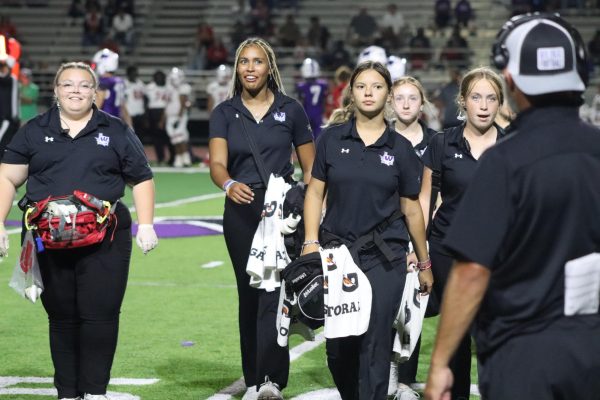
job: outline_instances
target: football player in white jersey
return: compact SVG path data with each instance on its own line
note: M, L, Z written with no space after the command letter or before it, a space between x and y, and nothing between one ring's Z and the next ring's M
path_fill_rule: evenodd
M165 111L166 117L166 123L165 127L170 140L175 149L174 167L186 167L191 165L191 157L188 150L189 132L187 128L188 118L188 111L191 105L191 101L192 87L187 83L185 83L185 75L182 69L174 67L169 74L168 78L169 98Z
M172 157L174 160L174 150L171 145L169 138L165 130L165 124L166 120L165 111L169 97L169 90L166 83L166 76L163 71L157 70L153 75L153 81L146 86L146 93L148 100L147 108L148 114L149 132L152 138L154 145L158 164L161 165L165 163L165 147L168 147Z
M148 126L145 112L147 99L146 96L146 86L138 77L138 71L137 67L132 65L128 67L126 71L127 77L125 81L125 107L132 120L134 130L140 139L145 136L145 132Z
M232 70L230 66L222 64L215 71L216 79L208 84L206 88L206 93L208 94L207 105L207 111L210 113L216 106L227 98L229 83L232 78Z

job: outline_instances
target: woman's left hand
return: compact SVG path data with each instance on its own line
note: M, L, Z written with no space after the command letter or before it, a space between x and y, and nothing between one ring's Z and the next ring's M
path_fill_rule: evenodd
M158 239L155 231L152 224L138 224L138 229L136 237L136 242L137 244L143 252L145 254L154 249L158 244Z
M432 273L431 268L428 269L419 271L418 276L418 277L420 284L420 291L422 295L426 295L430 294L432 289L433 283L433 277Z

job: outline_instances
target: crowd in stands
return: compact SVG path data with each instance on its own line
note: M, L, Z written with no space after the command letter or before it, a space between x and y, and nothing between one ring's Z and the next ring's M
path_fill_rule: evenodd
M106 0L103 5L97 0L86 0L84 4L81 0L72 0L67 13L72 25L82 25L82 46L91 46L96 47L109 48L118 53L122 50L129 52L133 51L135 26L134 23L134 5L133 0Z

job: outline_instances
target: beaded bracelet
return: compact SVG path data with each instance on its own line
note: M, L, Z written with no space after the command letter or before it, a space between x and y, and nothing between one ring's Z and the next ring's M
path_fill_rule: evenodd
M306 240L302 245L302 251L306 245L315 244L320 245L320 242L317 240Z
M417 263L417 267L420 271L424 271L430 269L432 266L431 260L429 259L426 260L422 262L419 262Z

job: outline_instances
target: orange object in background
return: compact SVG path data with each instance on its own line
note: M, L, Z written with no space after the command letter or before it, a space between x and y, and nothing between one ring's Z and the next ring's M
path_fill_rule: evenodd
M13 38L7 38L0 34L0 60L4 58L11 69L11 74L18 79L20 71L20 64L19 62L21 54L21 45L19 41Z

